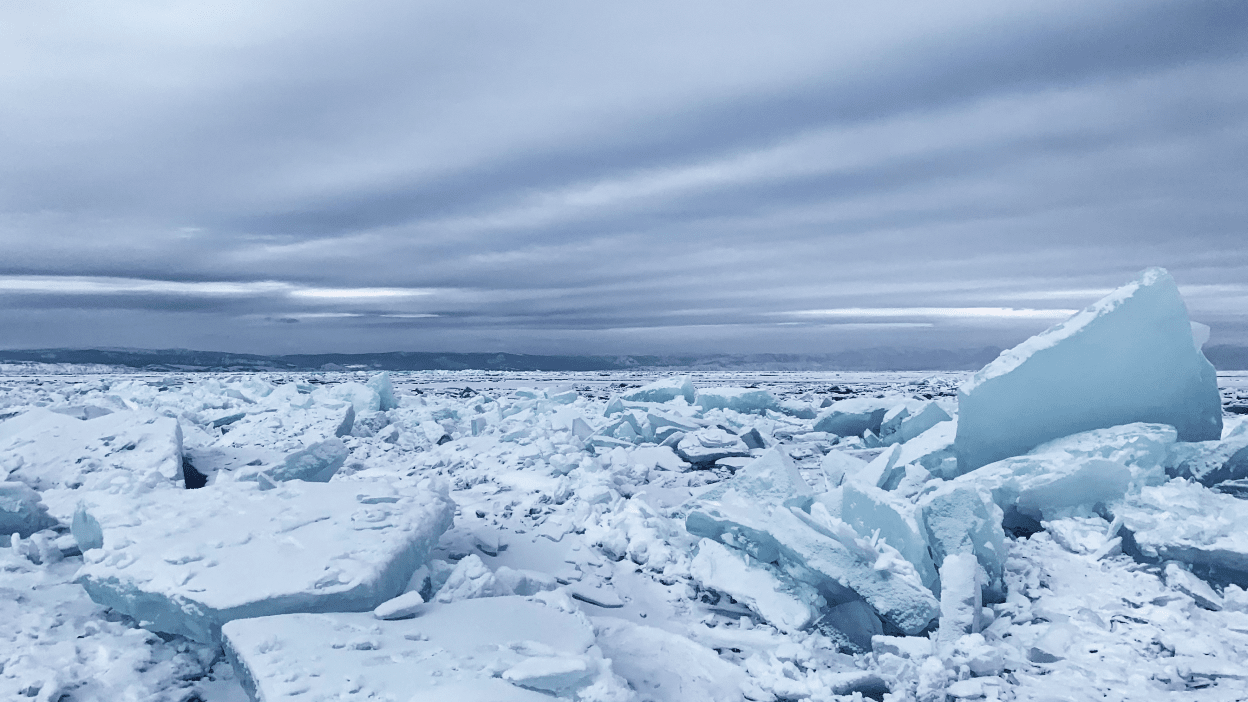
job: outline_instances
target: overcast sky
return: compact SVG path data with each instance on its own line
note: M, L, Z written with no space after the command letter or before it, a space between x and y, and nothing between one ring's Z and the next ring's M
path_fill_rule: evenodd
M426 350L552 353L821 352L888 344L953 348L1015 344L1155 265L1167 267L1183 289L1193 319L1213 326L1211 343L1248 343L1248 2L1077 1L920 3L764 2L143 2L4 2L0 19L0 347L120 346L261 352Z

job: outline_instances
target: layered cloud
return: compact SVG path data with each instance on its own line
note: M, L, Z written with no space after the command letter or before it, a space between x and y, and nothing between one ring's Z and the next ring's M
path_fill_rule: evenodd
M855 9L824 3L632 3L622 6L538 2L519 5L444 3L166 5L28 3L0 10L1 133L7 148L0 169L0 315L4 346L184 346L243 351L482 350L639 353L677 350L810 351L887 343L926 346L1006 345L1043 328L1151 265L1166 265L1184 288L1193 316L1214 326L1214 342L1248 343L1248 197L1248 9L1235 3L961 3L956 8L883 2Z

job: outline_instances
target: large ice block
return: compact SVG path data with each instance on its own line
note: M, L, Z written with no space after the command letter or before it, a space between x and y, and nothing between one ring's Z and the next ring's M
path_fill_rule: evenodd
M382 372L372 376L366 385L378 394L378 411L384 411L397 408L399 404L395 395L392 383L388 372Z
M707 466L722 458L735 457L746 457L750 455L748 446L737 436L717 427L711 427L692 432L683 436L675 446L675 453L683 460L696 466Z
M103 529L103 548L87 552L78 577L93 600L134 618L147 628L209 643L216 640L222 623L235 619L293 612L366 611L399 594L451 522L454 506L443 493L414 488L399 494L385 480L327 484L290 481L265 492L249 482L222 482L195 491L167 490L138 496L121 511L96 511Z
M1150 268L1133 281L1065 321L1002 354L960 387L956 448L959 471L965 473L998 460L1023 454L1044 442L1083 431L1136 422L1174 425L1182 442L1220 439L1222 423L1220 398L1214 369L1194 343L1185 305L1171 276L1161 268Z
M681 397L690 405L694 403L697 392L692 383L690 377L686 376L673 376L656 380L623 396L624 400L632 402L646 402L665 403Z
M117 412L84 421L38 407L0 424L0 452L12 466L8 480L18 480L40 491L55 488L76 488L109 481L120 471L136 482L152 477L171 483L182 476L182 433L177 420L145 412Z
M448 700L539 702L557 697L590 700L625 699L628 690L596 647L592 625L582 614L553 594L547 598L509 596L428 605L414 618L383 622L366 613L300 613L235 620L223 628L225 650L253 701L266 702L288 699L329 700L347 699L443 702Z

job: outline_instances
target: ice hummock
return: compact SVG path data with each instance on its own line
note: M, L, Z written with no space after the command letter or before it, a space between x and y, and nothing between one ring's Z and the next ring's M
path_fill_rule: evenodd
M453 506L444 495L423 488L398 492L386 480L327 484L290 481L266 491L249 482L221 482L195 491L168 490L137 497L123 513L100 517L104 547L86 552L79 579L93 600L132 617L150 629L207 643L216 641L222 624L235 619L305 611L368 611L400 593L451 522Z
M1215 371L1195 344L1185 305L1173 280L1164 269L1150 268L1130 283L1070 318L1004 353L960 387L956 447L959 472L964 473L1002 459L1026 453L1044 442L1084 431L1137 422L1167 424L1177 428L1179 440L1189 442L1221 438L1221 403Z

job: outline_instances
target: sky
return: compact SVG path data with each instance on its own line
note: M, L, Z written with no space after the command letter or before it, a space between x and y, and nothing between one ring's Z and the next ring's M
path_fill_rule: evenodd
M0 348L183 348L245 352L507 351L521 353L826 353L879 346L954 348L1010 346L1052 325L1153 265L1167 268L1179 284L1193 319L1212 326L1211 343L1248 344L1248 2L1056 1L1035 2L522 2L75 2L3 3L0 18Z

